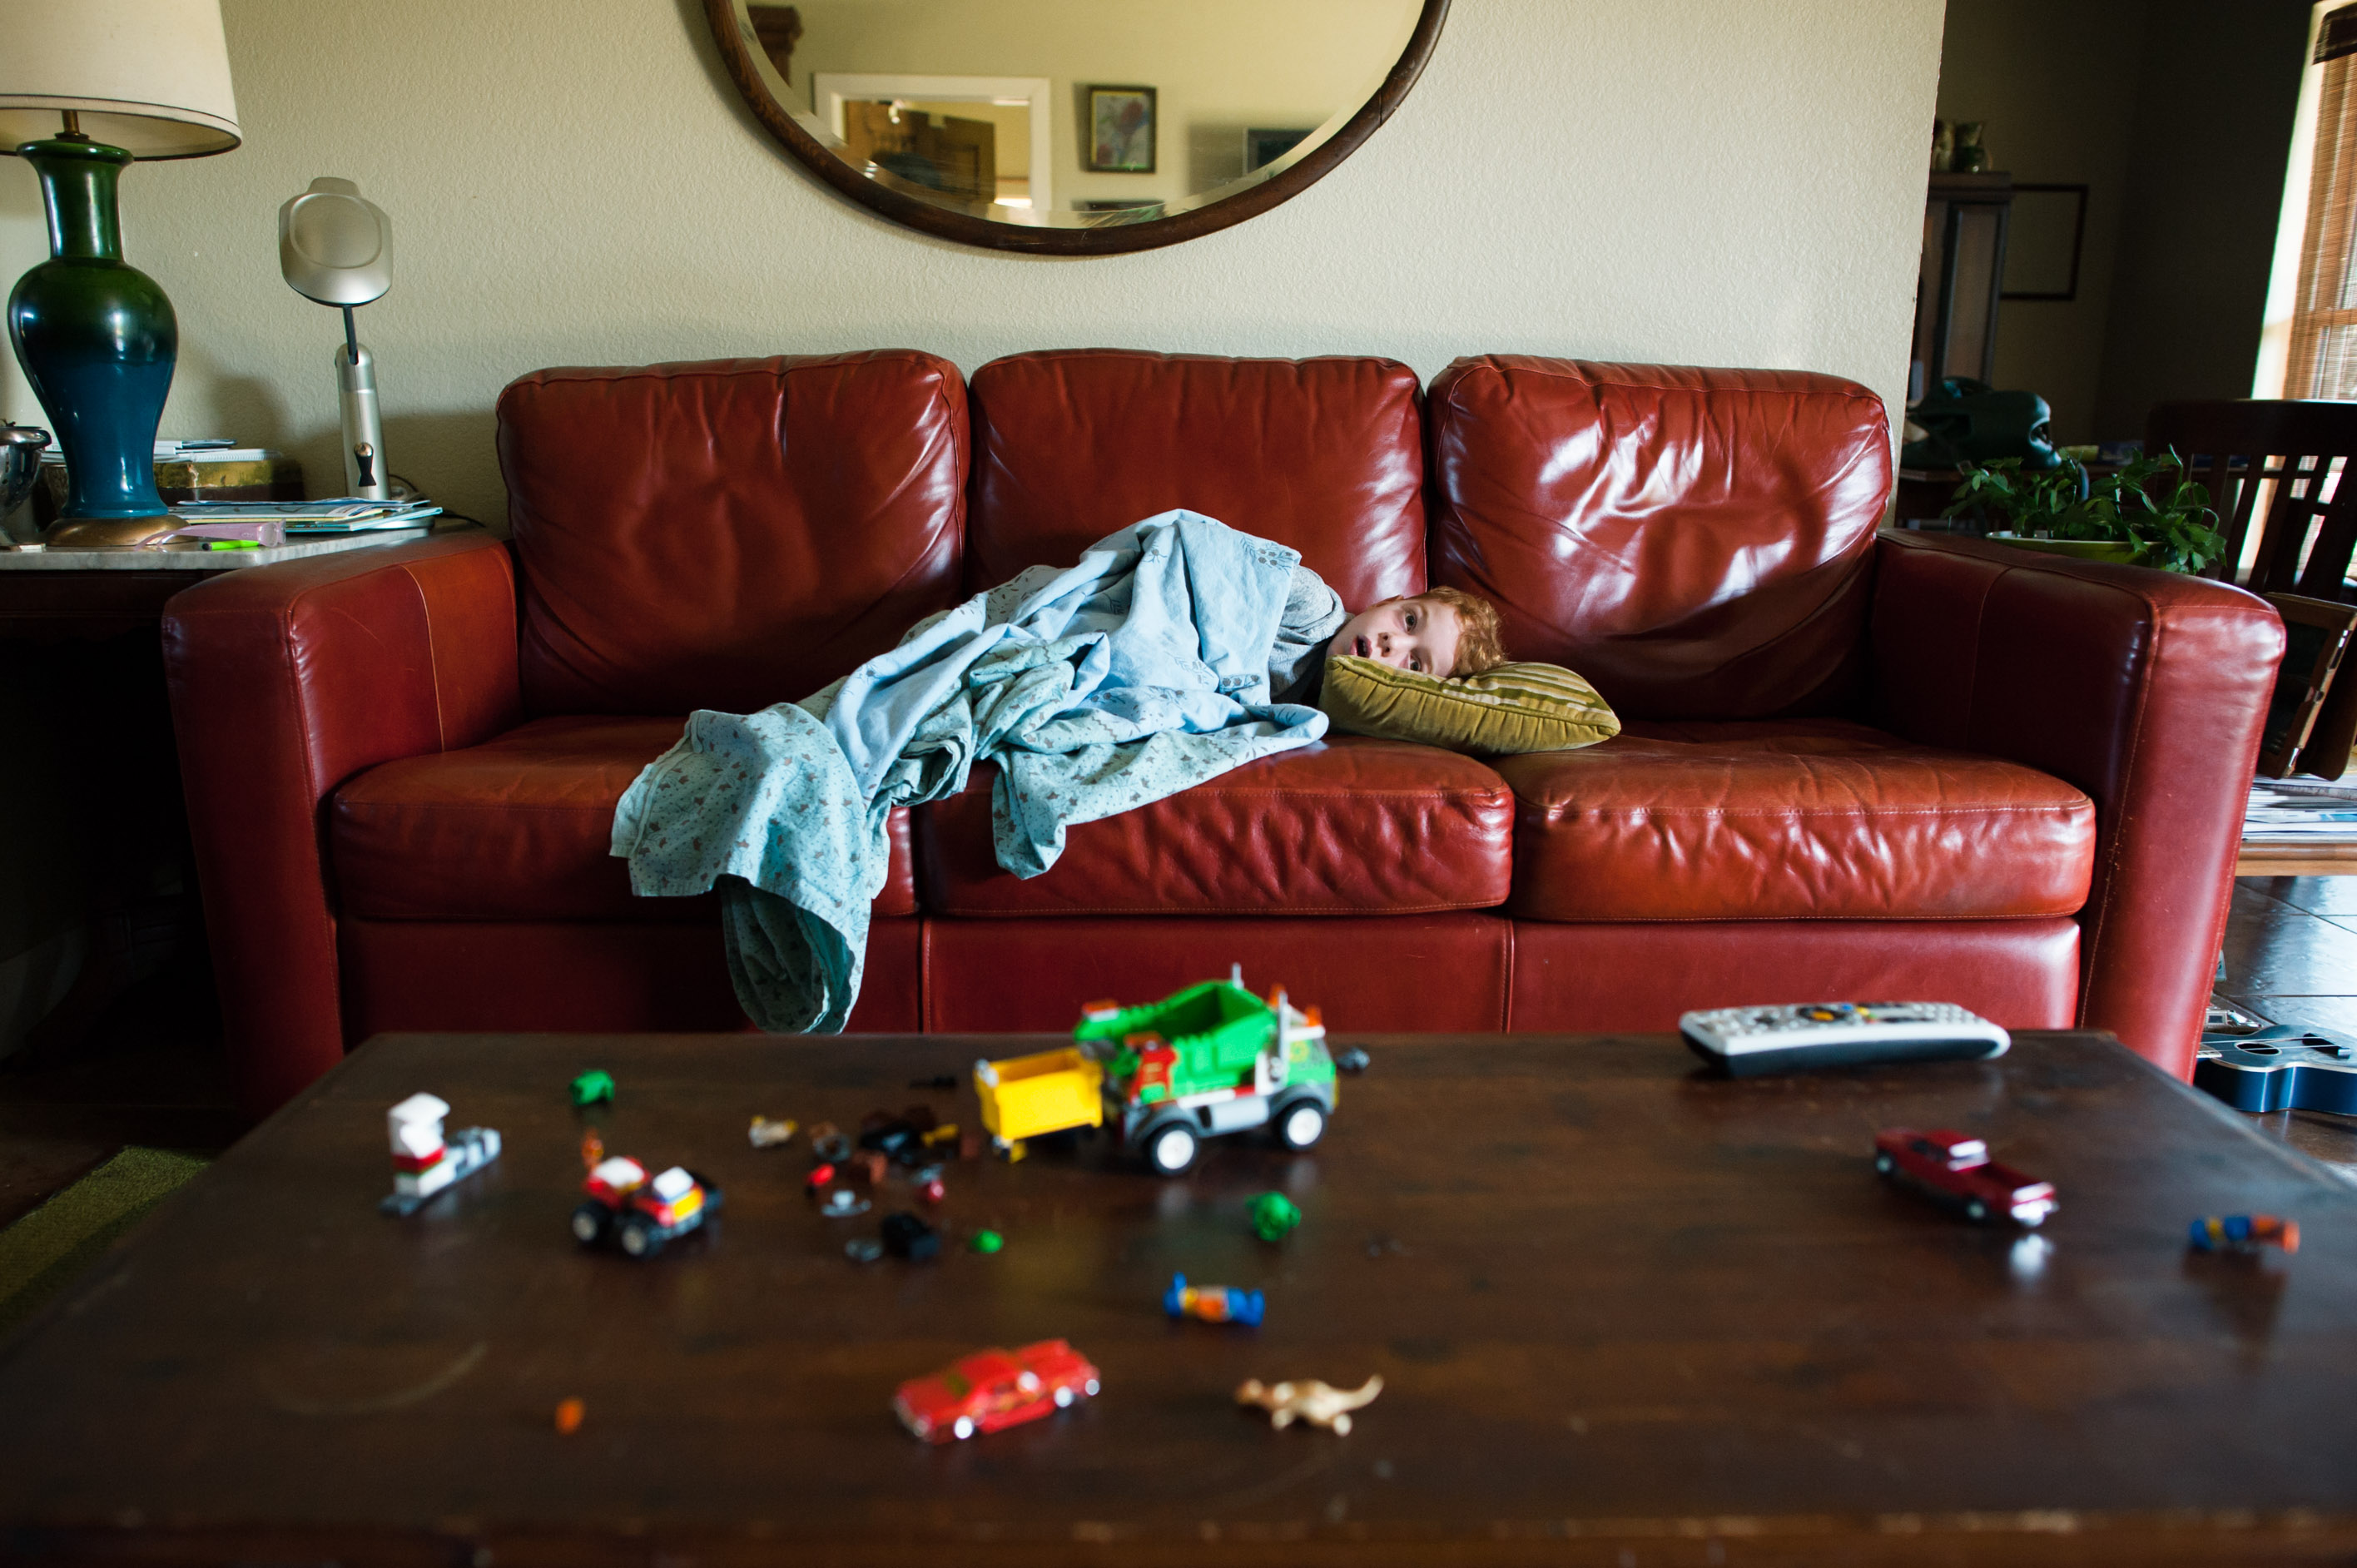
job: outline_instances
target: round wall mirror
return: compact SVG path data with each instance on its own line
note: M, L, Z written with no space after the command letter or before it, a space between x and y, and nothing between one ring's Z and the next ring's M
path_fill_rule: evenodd
M705 0L726 66L758 119L787 149L839 191L899 223L957 242L1006 250L1069 254L1128 252L1190 239L1258 214L1312 184L1368 139L1410 90L1438 38L1448 0Z

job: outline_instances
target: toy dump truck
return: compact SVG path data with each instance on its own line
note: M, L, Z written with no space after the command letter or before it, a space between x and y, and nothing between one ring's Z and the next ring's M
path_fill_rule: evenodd
M1191 986L1158 1003L1125 1008L1109 1002L1087 1007L1071 1048L975 1066L984 1123L1003 1146L1051 1132L1113 1122L1156 1172L1176 1176L1192 1168L1205 1139L1266 1125L1287 1149L1303 1150L1318 1142L1336 1101L1336 1073L1317 1010L1297 1011L1280 988L1263 1001L1232 977Z

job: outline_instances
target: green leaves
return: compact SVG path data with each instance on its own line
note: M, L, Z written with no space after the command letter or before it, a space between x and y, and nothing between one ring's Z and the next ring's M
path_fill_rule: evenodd
M2127 542L2136 546L2136 564L2190 574L2201 572L2222 553L2226 542L2208 524L2214 519L2206 488L2188 478L2183 461L2172 450L2163 456L2142 456L2106 476L2092 477L2073 460L2053 469L2024 471L2018 457L1960 465L1963 479L1942 517L1977 514L1996 526L2024 536Z

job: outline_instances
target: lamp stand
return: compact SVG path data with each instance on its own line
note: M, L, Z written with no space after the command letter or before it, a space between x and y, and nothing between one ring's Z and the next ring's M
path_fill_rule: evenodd
M44 538L53 549L127 548L144 543L177 527L154 483L154 446L178 350L176 313L159 285L122 259L116 189L118 177L133 155L81 135L69 114L65 134L20 145L16 152L34 167L43 189L52 255L25 273L9 297L10 340L59 441L70 478L67 504Z

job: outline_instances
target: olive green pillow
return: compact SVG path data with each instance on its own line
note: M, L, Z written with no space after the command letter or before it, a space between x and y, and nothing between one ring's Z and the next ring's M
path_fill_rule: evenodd
M1510 662L1462 679L1444 679L1356 656L1337 656L1327 661L1319 703L1337 729L1367 736L1418 742L1458 751L1499 755L1580 748L1611 737L1621 728L1617 714L1587 682L1568 669L1539 662Z

